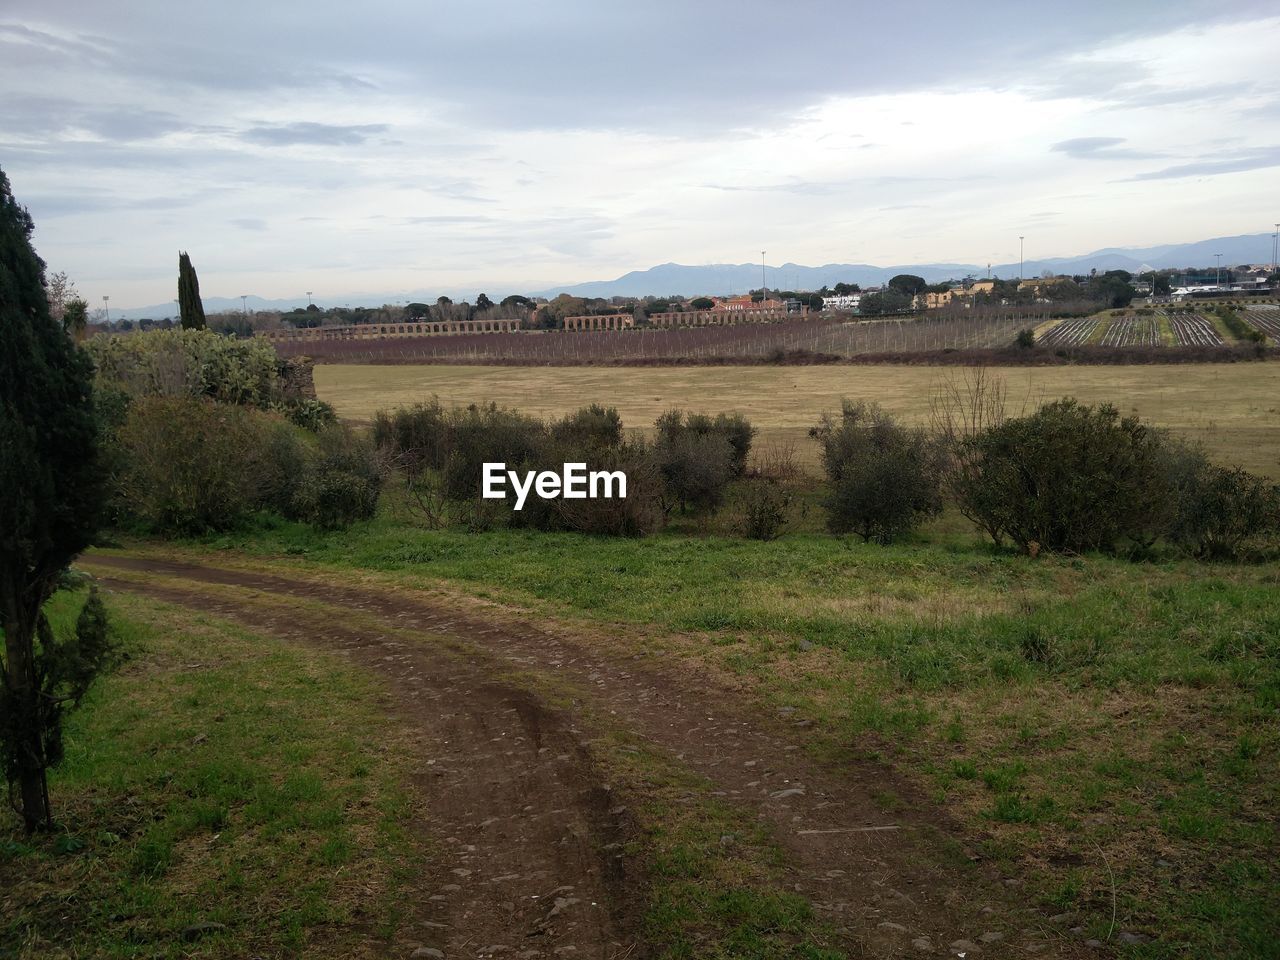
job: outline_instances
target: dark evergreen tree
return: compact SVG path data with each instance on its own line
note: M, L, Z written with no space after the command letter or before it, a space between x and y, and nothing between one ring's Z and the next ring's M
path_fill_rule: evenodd
M187 253L179 252L179 273L178 288L181 323L182 329L202 329L206 327L205 315L199 291L198 278Z
M51 823L45 770L61 758L61 716L65 703L78 701L105 660L108 646L101 604L92 596L73 637L55 638L42 611L70 561L91 542L103 504L103 489L91 392L93 371L91 361L51 316L44 286L44 265L31 246L32 219L13 197L7 177L0 170L0 492L0 624L5 642L0 670L0 756L14 805L20 810L29 831Z

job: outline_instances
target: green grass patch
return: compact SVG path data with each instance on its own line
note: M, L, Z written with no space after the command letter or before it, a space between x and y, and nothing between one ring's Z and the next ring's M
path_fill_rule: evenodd
M5 890L0 920L1 953L18 957L369 956L382 953L396 926L396 893L422 854L410 832L407 774L388 745L396 731L377 709L374 684L337 660L156 602L115 595L108 601L113 627L129 660L100 682L67 726L67 760L53 773L50 786L59 833L26 839L10 817L0 838L0 885ZM63 594L52 602L56 621L69 618L79 598Z
M959 824L988 839L994 855L1049 904L1074 888L1073 910L1110 917L1113 869L1120 924L1215 955L1249 957L1247 943L1267 932L1280 942L1280 840L1272 811L1280 807L1280 613L1277 565L1205 564L1182 560L1139 563L1099 556L1030 558L992 550L947 519L905 545L867 546L801 530L769 544L671 531L639 542L500 529L486 534L416 529L391 499L381 518L338 534L320 534L292 525L182 548L219 561L322 577L355 575L400 591L441 584L561 621L623 651L689 659L729 679L763 711L792 708L813 754L834 760L855 756L886 764L946 806ZM1238 885L1225 863L1255 865L1263 878ZM1230 903L1231 928L1224 930L1204 903Z

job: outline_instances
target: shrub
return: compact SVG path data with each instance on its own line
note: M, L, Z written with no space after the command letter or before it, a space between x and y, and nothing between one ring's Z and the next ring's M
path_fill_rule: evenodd
M477 500L480 495L484 462L506 462L508 470L529 469L545 448L547 427L539 420L491 403L486 405L474 405L450 412L444 437L443 479L445 495L452 501Z
M334 408L326 402L314 398L304 397L282 404L279 409L292 423L311 431L317 433L337 423L338 419Z
M793 501L792 493L777 482L763 478L753 478L744 482L739 492L737 527L745 538L771 542L779 536L788 523Z
M1249 544L1280 532L1280 489L1277 485L1237 467L1229 468L1211 464L1201 458L1191 463L1176 479L1172 499L1174 506L1168 528L1168 536L1173 543L1197 557L1207 559L1242 559Z
M1113 550L1124 540L1148 542L1165 515L1168 485L1164 478L1163 435L1143 425L1137 417L1121 417L1112 405L1085 406L1070 398L1047 404L1029 416L1006 420L962 441L957 457L966 467L951 479L960 510L987 531L998 544L1007 536L1023 551L1054 550L1058 551Z
M561 499L552 501L559 526L565 529L585 533L613 536L642 537L652 533L661 527L665 516L662 507L663 480L651 447L641 440L622 443L592 464L592 469L621 470L627 475L627 494L625 498L570 500Z
M1025 349L1032 349L1035 345L1035 334L1033 329L1025 328L1016 333L1015 344L1018 348Z
M278 415L247 408L176 397L147 397L134 401L114 440L118 449L113 479L119 516L133 519L157 533L196 535L242 527L257 511L269 510L327 528L339 527L374 514L382 476L372 445L342 426L331 426L313 438Z
M412 477L424 469L442 469L448 457L449 443L449 413L434 396L430 402L400 408L390 413L381 410L375 415L372 432L374 443Z
M323 529L339 529L374 516L382 483L382 473L375 456L375 450L371 442L357 435L348 427L337 425L324 430L318 437L318 451L314 459L305 469L292 497L291 512L293 517Z
M676 505L702 519L714 514L723 504L728 486L733 476L735 451L728 439L721 434L680 431L659 439L655 447L656 462L664 485L663 508L668 515Z
M756 431L745 417L739 414L719 414L714 418L704 414L685 413L679 410L671 410L659 417L655 424L658 446L674 443L682 436L689 435L701 437L718 436L727 441L731 449L730 469L734 478L745 474L747 461Z
M826 415L810 433L822 446L822 461L832 489L825 505L829 512L828 527L834 534L856 533L866 542L890 543L941 511L942 449L925 431L902 426L875 404L844 401L839 422Z
M267 463L269 426L275 418L249 409L174 397L147 397L134 402L117 436L122 453L123 468L115 483L128 510L145 525L157 531L192 535L241 525L261 503L270 485L271 472Z
M550 434L553 440L583 454L615 448L622 443L622 422L617 410L612 407L606 408L593 404L569 415L551 425Z
M282 399L278 357L270 343L260 339L239 340L204 329L151 330L126 337L114 336L93 338L87 345L97 366L97 383L121 389L135 397L161 396L211 399L223 403L268 408Z

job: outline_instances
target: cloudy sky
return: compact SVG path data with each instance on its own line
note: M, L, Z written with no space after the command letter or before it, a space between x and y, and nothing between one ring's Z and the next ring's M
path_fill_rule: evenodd
M1268 231L1280 215L1280 14L1274 0L1130 0L1042 5L1017 0L858 2L511 0L321 3L4 0L0 19L0 163L37 222L36 245L53 270L66 270L92 300L133 307L172 299L178 248L190 250L206 295L346 296L364 291L514 289L613 276L659 263L747 262L767 248L769 263L1010 261L1025 233L1028 258Z

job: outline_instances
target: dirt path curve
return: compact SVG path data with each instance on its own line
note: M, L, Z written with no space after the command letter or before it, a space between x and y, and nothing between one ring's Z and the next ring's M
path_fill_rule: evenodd
M542 706L529 694L493 681L486 658L568 682L585 705L609 715L714 783L718 795L769 824L788 857L787 880L835 925L850 956L1098 956L1063 936L1018 895L1017 882L994 876L982 865L949 867L933 846L945 837L963 842L935 806L875 766L825 769L802 751L806 729L784 717L761 717L750 710L739 693L719 688L703 676L618 655L606 645L589 646L570 632L553 632L472 604L448 603L421 593L154 559L95 555L84 560L108 585L192 605L312 642L338 645L394 682L402 708L447 751L423 778L437 829L448 823L458 879L432 895L446 919L447 956L485 956L482 948L496 943L523 957L573 945L577 957L610 957L635 948L625 894L630 881L615 850L628 828L590 767L591 730ZM362 635L327 620L321 633L299 625L293 611L267 624L248 607L183 590L182 581L225 585L261 595L284 595L357 610L422 638L422 643ZM446 654L444 644L460 640L487 656L467 659ZM875 795L887 787L906 801L891 814L884 812ZM145 583L109 576L110 567L147 575Z
M391 712L418 734L422 746L414 779L427 817L433 861L444 867L420 885L418 902L406 905L414 930L391 947L394 955L420 957L577 957L610 960L634 955L633 897L617 849L632 831L626 819L609 812L616 806L607 787L600 782L590 756L562 717L519 688L493 682L473 665L429 643L414 646L289 613L278 614L182 589L180 581L160 577L146 584L101 575L101 585L199 609L284 638L337 649L376 671L392 692Z

